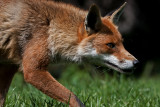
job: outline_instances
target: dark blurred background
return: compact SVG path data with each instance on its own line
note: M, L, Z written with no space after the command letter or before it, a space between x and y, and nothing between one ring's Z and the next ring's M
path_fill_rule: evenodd
M72 4L82 9L88 10L91 4L95 3L96 4L97 4L101 11L102 16L104 16L112 12L118 8L125 2L127 2L127 4L121 17L119 21L119 29L122 34L123 35L125 48L137 58L140 62L140 64L134 73L134 75L138 77L141 76L148 76L160 74L160 63L159 38L158 36L160 35L159 32L160 16L157 11L160 9L160 0L148 1L150 0L141 1L143 0L54 0L54 1L67 3Z

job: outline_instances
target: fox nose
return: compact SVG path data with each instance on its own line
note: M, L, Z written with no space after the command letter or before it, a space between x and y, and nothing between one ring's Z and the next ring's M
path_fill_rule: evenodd
M134 60L133 62L134 66L136 66L140 63L139 62L138 60Z

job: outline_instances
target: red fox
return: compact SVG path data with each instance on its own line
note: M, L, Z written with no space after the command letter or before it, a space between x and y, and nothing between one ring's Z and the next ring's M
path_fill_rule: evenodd
M124 4L111 15L108 15L104 17L101 16L99 8L95 5L92 5L88 12L67 4L61 3L57 3L53 1L41 0L1 0L0 3L0 106L4 105L5 97L7 92L13 76L17 71L20 66L23 71L25 81L31 84L44 93L51 97L64 103L69 103L70 107L84 107L84 104L77 98L75 94L70 91L53 78L47 70L48 64L52 62L53 63L59 61L64 61L81 62L79 63L87 62L89 63L112 68L120 72L124 72L129 69L132 69L139 61L127 51L125 49L123 45L123 40L118 30L117 23L120 14L121 14L125 4Z

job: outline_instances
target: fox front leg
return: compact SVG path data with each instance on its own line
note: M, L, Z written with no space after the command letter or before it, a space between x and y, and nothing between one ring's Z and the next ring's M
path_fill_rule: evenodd
M22 60L24 76L25 81L31 84L44 93L53 98L64 103L69 103L70 107L84 107L84 106L81 102L71 91L66 88L53 78L47 70L48 62L49 62L47 50L46 45L47 47L47 42L43 39L39 39L38 43L34 42L34 41L29 44L25 50L23 56L23 62Z

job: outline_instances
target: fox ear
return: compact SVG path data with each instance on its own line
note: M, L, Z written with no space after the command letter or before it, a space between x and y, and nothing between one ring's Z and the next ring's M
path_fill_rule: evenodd
M88 34L92 34L94 32L98 31L101 27L102 24L100 11L98 7L94 4L90 7L90 8L88 13L85 19L85 24L84 22L85 28Z
M120 17L122 14L124 8L126 4L126 1L122 6L113 13L110 17L111 20L116 26L118 22Z

